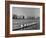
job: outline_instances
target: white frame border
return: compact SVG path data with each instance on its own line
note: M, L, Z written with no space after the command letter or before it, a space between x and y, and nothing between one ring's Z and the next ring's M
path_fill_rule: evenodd
M30 5L24 5L14 4L10 4L10 34L17 34L28 33L37 33L42 32L42 14L43 16L42 10L42 6ZM40 30L30 30L18 31L12 31L12 7L24 7L28 8L26 7L31 8L40 8Z

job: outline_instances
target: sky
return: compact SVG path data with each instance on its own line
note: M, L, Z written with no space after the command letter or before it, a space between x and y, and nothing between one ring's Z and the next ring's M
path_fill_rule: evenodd
M40 16L40 8L32 8L20 7L13 7L12 10L12 14L15 14L19 16L21 15L28 16L35 16L36 17Z

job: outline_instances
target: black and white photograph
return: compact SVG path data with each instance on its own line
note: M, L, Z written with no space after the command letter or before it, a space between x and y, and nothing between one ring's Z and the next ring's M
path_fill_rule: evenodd
M31 8L19 7L13 7L12 10L12 24L13 22L12 27L13 29L12 30L14 31L21 30L19 31L24 30L39 30L40 28L40 8Z

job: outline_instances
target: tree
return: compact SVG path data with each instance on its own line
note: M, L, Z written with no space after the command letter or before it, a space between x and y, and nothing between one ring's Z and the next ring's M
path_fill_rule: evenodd
M13 19L17 19L17 15L13 15Z

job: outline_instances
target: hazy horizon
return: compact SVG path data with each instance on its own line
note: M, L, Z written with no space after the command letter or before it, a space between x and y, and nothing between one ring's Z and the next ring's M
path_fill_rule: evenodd
M39 17L40 15L40 8L31 8L19 7L13 7L12 10L12 14L15 14L21 16L19 15L30 16L33 17L31 16Z

